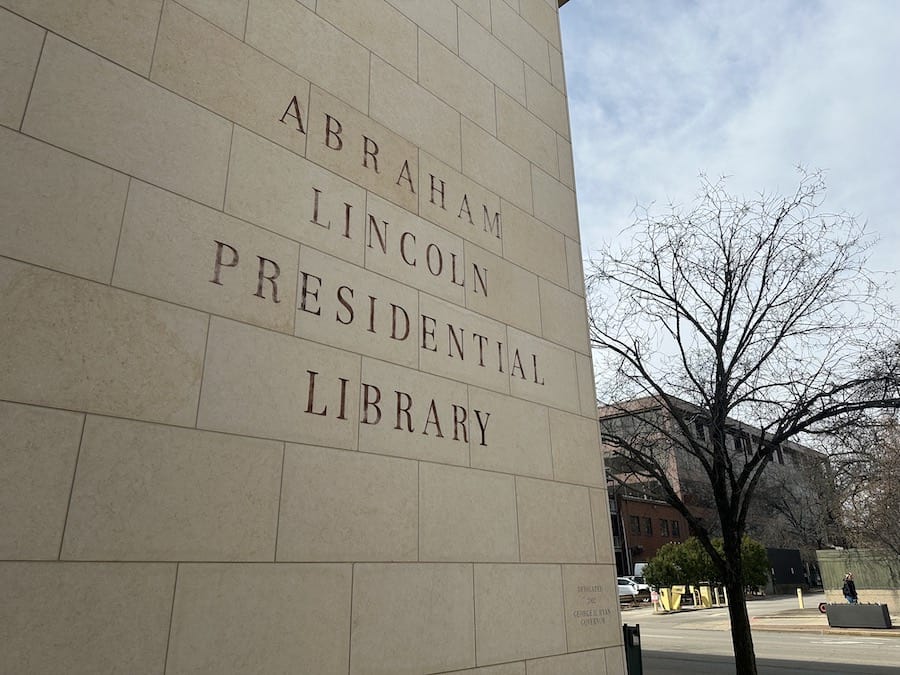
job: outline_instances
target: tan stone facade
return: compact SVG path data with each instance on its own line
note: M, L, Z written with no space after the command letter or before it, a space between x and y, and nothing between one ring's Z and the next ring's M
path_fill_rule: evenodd
M574 183L557 8L548 0L0 0L0 538L0 671L14 673L447 673L622 673L624 664L586 327Z

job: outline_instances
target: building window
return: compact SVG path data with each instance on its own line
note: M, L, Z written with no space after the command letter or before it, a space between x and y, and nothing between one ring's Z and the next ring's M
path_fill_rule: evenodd
M669 537L669 522L665 519L660 519L660 535L663 537Z
M673 520L671 523L671 530L672 536L676 538L680 537L680 525L679 521Z
M698 440L705 440L706 438L705 427L702 420L694 420L694 425L696 436Z
M652 536L653 532L652 519L648 517L644 517L644 528L646 536Z
M632 515L629 518L630 530L632 534L640 535L641 533L640 520L638 516Z

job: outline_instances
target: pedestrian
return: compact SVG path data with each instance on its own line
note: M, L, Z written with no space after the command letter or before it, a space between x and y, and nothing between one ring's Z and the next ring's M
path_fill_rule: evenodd
M845 598L849 604L858 604L858 596L854 581L853 580L853 575L851 572L847 572L845 576L842 591Z

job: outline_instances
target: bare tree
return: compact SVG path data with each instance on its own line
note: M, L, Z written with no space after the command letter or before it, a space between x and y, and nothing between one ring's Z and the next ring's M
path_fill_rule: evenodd
M601 399L615 401L616 424L603 425L605 441L613 444L636 478L653 483L668 502L681 512L717 567L729 591L732 637L738 674L754 675L757 670L742 584L741 542L751 502L766 468L783 445L804 434L831 433L846 428L873 409L900 407L900 362L893 309L882 301L882 288L865 266L874 241L854 217L821 211L825 188L821 173L802 173L796 192L786 198L762 194L750 200L728 194L725 179L713 182L702 176L698 199L687 209L672 207L661 217L642 211L628 232L630 243L624 248L605 248L592 263L588 275L591 337L599 368L598 381ZM689 480L673 479L670 467L676 455L690 464ZM703 491L691 488L691 481L704 484L712 503L691 503ZM725 541L721 553L712 544L712 533L717 530ZM872 366L873 347L881 356Z

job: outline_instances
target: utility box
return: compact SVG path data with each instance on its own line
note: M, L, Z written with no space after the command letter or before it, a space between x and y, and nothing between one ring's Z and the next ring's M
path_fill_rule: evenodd
M827 619L830 627L851 628L891 628L892 626L887 604L827 604L826 609Z
M624 644L626 660L627 675L643 675L639 624L632 627L625 623L623 626Z

